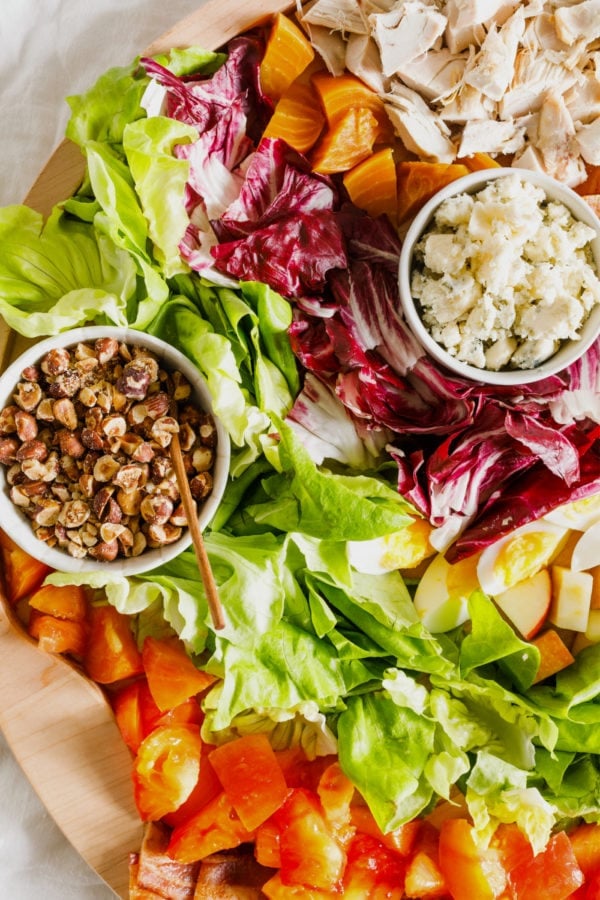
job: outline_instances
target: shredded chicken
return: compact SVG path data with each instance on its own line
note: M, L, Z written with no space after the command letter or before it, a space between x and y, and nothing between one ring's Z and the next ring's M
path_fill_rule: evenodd
M551 92L547 96L542 105L538 122L536 146L541 154L544 170L549 174L568 185L576 185L585 180L586 170L578 150L574 125L562 96Z
M567 5L561 6L556 10L555 17L557 35L564 43L571 45L578 40L593 41L600 37L600 0L583 0L585 1L574 5Z
M600 165L600 116L592 122L582 126L576 130L576 137L577 143L581 156L585 162L591 165Z
M514 164L536 167L575 186L586 178L585 166L598 164L600 102L600 0L389 0L315 0L302 8L301 0L296 1L302 9L301 20L309 26L320 26L346 43L344 65L384 98L389 117L405 150L425 160L446 162L471 153L516 154ZM342 57L336 50L334 63L331 46L315 41L330 71L336 71Z
M520 8L499 30L493 23L482 45L480 52L476 54L471 65L467 65L463 82L473 87L491 99L497 101L501 100L512 81L517 50L525 29L524 11Z
M373 14L369 18L374 38L380 50L381 62L384 75L389 76L395 73L400 65L406 65L413 59L430 50L444 31L446 26L446 18L433 7L418 0L405 0L404 4L398 4L390 12Z
M455 147L450 139L447 127L431 109L419 94L397 82L384 97L387 113L397 133L407 149L426 160L436 162L451 163L456 153Z

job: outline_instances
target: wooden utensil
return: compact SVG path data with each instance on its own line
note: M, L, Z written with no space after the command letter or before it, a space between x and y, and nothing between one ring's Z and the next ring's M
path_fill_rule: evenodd
M198 521L198 513L191 493L188 479L185 469L178 433L172 435L171 446L171 458L175 471L181 499L191 536L206 594L208 604L214 628L218 630L224 628L226 623L216 584Z

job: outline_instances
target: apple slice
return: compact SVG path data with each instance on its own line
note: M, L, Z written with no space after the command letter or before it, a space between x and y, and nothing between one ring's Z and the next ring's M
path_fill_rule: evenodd
M497 595L494 599L497 605L519 632L523 638L529 640L539 632L547 618L551 603L552 595L552 585L550 575L547 569L543 569L535 574L521 581Z
M476 560L466 560L451 566L441 554L434 557L423 574L414 595L414 606L419 617L425 626L433 633L440 633L449 631L464 623L468 618L468 599L473 590L477 589L476 570Z
M595 608L590 610L588 621L585 633L585 636L590 643L600 643L600 609Z
M589 572L575 571L559 566L552 565L551 569L552 591L552 600L549 615L549 619L556 627L585 633L588 623L593 586L593 577Z
M531 643L537 647L540 653L540 665L535 679L535 683L542 681L565 668L575 661L573 656L556 631L549 629L536 637Z

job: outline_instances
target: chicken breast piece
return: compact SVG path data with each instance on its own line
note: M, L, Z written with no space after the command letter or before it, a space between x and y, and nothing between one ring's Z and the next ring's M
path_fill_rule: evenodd
M452 52L457 53L467 49L471 44L480 45L485 37L486 27L493 22L498 26L502 25L519 5L518 0L447 0L445 10L448 21L446 32L446 44Z
M456 154L455 146L450 139L449 130L442 120L427 104L420 95L398 82L394 82L390 91L384 95L386 110L395 130L407 149L427 161L447 163L452 162Z
M548 92L541 107L538 123L537 136L533 143L540 152L544 168L547 173L570 186L574 186L584 181L586 177L586 169L580 154L574 125L563 97L555 92Z
M417 0L405 0L404 4L399 4L388 13L373 14L369 18L373 36L379 48L384 75L391 76L402 66L406 66L410 61L431 49L446 28L446 17L433 6Z
M523 9L518 9L499 30L492 24L479 51L467 65L464 77L464 81L495 101L501 100L512 81L517 51L525 30L525 21Z
M596 166L600 165L600 116L590 123L583 125L576 129L576 140L578 148L582 158L587 164Z
M555 25L557 34L560 40L570 46L579 40L585 40L588 44L600 37L600 0L583 0L585 1L574 5L559 7L555 12Z
M396 73L403 83L426 99L434 102L441 101L454 97L463 80L467 57L463 54L453 54L448 48L442 48L438 50L433 49L413 59L407 64L401 66Z

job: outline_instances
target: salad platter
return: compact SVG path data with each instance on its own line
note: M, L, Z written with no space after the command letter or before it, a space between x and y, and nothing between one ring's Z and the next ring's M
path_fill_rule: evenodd
M568 820L571 827L600 820L600 797L597 792L596 683L600 565L594 551L600 512L598 341L568 369L530 386L493 387L453 377L428 359L401 320L396 290L401 239L418 209L453 179L520 158L526 169L533 159L577 189L592 209L598 194L584 123L569 161L554 165L541 125L506 116L499 124L486 101L489 128L503 135L484 139L466 128L464 110L443 126L428 118L418 145L422 108L406 86L389 86L387 44L377 36L384 73L365 60L355 65L371 83L360 82L342 130L322 119L316 132L331 128L323 144L284 152L285 126L262 98L246 91L252 45L295 16L296 6L275 0L248 5L211 0L142 51L143 65L156 91L143 93L144 123L180 118L156 153L164 164L165 147L191 143L186 48L202 48L194 61L207 79L229 58L233 110L247 102L248 131L233 150L221 134L202 160L185 155L195 172L187 201L202 197L175 249L167 231L181 227L175 217L162 224L150 192L138 187L152 227L140 243L123 194L114 205L109 192L125 178L104 137L80 114L98 101L93 92L74 99L68 134L25 198L25 206L52 223L59 203L87 229L93 215L138 289L114 280L101 296L97 321L131 325L174 343L199 365L233 440L232 484L206 542L230 620L221 636L211 634L191 556L128 583L107 568L99 578L55 572L47 583L103 591L119 614L135 617L139 642L177 635L211 678L224 678L224 687L205 693L203 741L222 746L252 731L268 733L279 752L293 733L313 757L339 755L341 768L362 794L384 833L443 807L434 827L459 816L488 845L498 824L517 825L539 855ZM0 611L0 725L33 786L71 843L119 896L130 895L130 857L141 845L140 797L132 792L132 757L101 689L60 657L41 652ZM83 291L75 301L27 313L1 305L0 372L44 334L76 327L89 300ZM314 47L308 66L326 109L336 66L324 32L335 31L322 1L319 15L305 23ZM265 171L279 186L284 206L256 239L247 221L262 215L248 195L264 190ZM453 48L430 41L464 72L471 43L513 21L511 6ZM231 409L243 399L210 372L230 373L231 358L214 355L224 335L240 369L245 405L237 420ZM153 139L133 118L126 126L141 144L128 148L139 186L145 181L142 140ZM383 73L393 135L373 99ZM135 69L110 76L141 99ZM576 859L566 855L572 893L584 882ZM364 196L359 166L378 158L368 177L375 197ZM370 150L340 164L338 157L365 138ZM585 622L567 598L588 590ZM393 156L394 195L378 195ZM425 3L429 28L440 29L439 9ZM506 884L488 896L527 897ZM407 741L428 749L405 763ZM428 896L457 896L441 880ZM165 191L185 184L165 168ZM32 708L42 705L48 720L32 724ZM345 46L347 20L338 30L335 53ZM162 598L164 620L158 622L151 594ZM565 16L559 34L578 28L576 18ZM372 4L383 17L395 4ZM342 172L346 206L338 204ZM248 685L248 670L265 693Z

